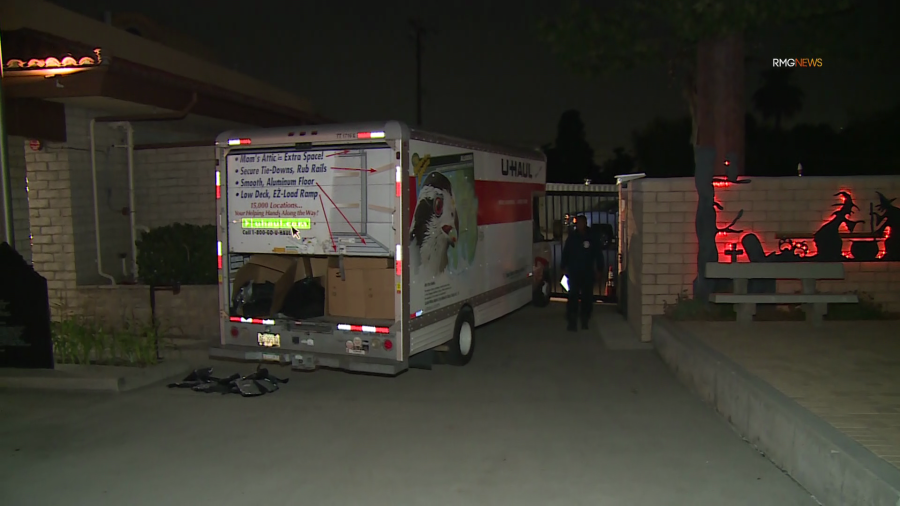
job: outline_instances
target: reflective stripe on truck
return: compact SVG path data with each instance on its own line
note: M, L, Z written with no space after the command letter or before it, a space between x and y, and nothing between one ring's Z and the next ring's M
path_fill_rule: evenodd
M348 324L337 324L335 329L339 331L373 333L386 334L390 334L390 328L386 327ZM235 317L230 317L229 320L234 323L239 323L263 325L276 325L275 319L266 319ZM303 322L297 321L291 321L296 325L303 325ZM322 326L322 322L310 322L315 325Z

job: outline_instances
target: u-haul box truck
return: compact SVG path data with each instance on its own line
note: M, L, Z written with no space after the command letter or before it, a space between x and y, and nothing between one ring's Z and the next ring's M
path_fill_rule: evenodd
M392 375L408 369L411 357L431 349L444 353L444 363L466 365L475 352L475 328L507 314L533 301L546 305L549 285L542 277L548 254L533 255L533 203L545 190L545 159L540 152L503 148L412 130L397 122L317 126L226 132L217 139L218 256L221 320L221 344L209 350L212 357L283 363L302 371L322 367Z

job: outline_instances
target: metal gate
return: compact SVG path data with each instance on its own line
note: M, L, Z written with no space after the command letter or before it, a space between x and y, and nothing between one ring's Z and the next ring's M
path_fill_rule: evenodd
M603 243L603 254L607 271L612 268L614 285L618 287L618 216L619 212L618 189L615 185L586 185L549 183L544 197L538 199L535 218L538 222L542 240L549 243L551 256L549 268L550 274L547 279L551 280L551 294L555 297L566 297L566 291L560 282L562 277L561 264L563 246L572 225L572 219L579 215L586 215L592 235ZM607 273L603 273L602 282L595 286L594 294L596 300L604 302L616 302L615 291L611 297L606 295Z

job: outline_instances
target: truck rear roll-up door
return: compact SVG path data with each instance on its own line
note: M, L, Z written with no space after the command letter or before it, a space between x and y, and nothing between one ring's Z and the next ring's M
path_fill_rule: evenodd
M228 154L226 175L229 251L243 253L289 253L318 255L337 254L390 255L394 253L392 219L395 195L395 162L393 150L386 144L341 149L233 150Z

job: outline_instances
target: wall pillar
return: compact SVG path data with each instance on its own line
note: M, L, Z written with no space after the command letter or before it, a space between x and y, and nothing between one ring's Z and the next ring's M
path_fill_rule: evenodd
M28 213L32 237L32 259L35 270L47 279L51 306L51 313L55 319L69 309L75 295L75 258L68 154L63 144L49 143L39 151L32 151L26 147L25 163L28 180Z

